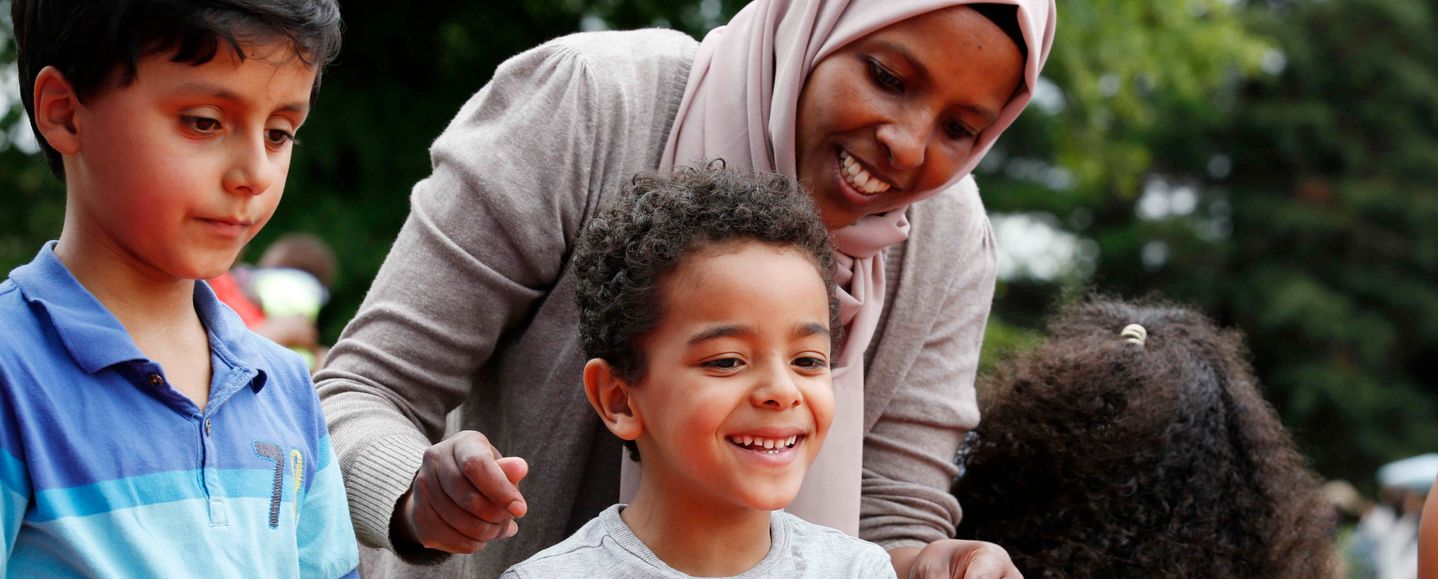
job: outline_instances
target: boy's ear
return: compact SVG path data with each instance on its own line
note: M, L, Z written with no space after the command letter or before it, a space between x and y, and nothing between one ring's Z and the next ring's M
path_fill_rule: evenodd
M591 405L609 430L623 440L637 440L643 431L643 425L639 414L633 406L630 394L631 385L616 375L612 366L606 360L595 358L587 362L584 369L584 383L586 394Z
M80 105L78 95L73 86L58 69L52 66L45 66L38 74L35 81L33 98L34 120L37 129L52 148L64 155L74 155L79 149L79 137L76 125L76 114Z

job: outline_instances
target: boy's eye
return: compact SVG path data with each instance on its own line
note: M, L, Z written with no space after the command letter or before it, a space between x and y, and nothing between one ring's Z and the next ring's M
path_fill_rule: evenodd
M292 141L296 141L295 135L285 130L277 129L268 129L265 136L271 145L280 146Z
M218 131L221 127L220 121L209 117L189 116L182 116L181 119L184 124L192 130L198 133L205 134L209 134Z
M870 74L874 82L879 86L885 90L896 93L902 93L904 89L904 83L900 78L876 60L870 58L869 63Z
M794 360L794 365L806 369L822 369L828 367L828 362L822 358L811 356L806 356L804 357L800 357Z
M729 370L739 368L742 362L737 358L720 358L706 361L701 364L703 367Z

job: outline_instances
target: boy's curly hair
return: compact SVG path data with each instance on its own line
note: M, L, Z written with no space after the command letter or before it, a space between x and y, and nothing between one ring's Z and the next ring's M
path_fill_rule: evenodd
M636 175L615 201L588 222L578 241L572 261L577 281L576 296L580 317L580 340L587 357L607 360L619 377L633 383L641 381L646 367L642 339L657 326L664 313L661 286L670 272L683 260L708 247L731 241L752 240L794 250L810 259L829 291L830 331L836 344L842 331L833 287L834 258L827 233L809 196L794 179L775 173L728 170L717 160L706 165L676 169L672 173L646 172Z
M1238 332L1218 330L1207 318L1185 308L1156 303L1132 304L1097 298L1067 310L1051 324L1048 342L1003 364L995 377L986 381L984 421L966 452L967 460L954 491L965 511L958 537L992 541L1006 548L1021 571L1028 577L1327 577L1332 573L1328 512L1315 475L1309 470L1272 408L1262 399ZM1148 331L1142 346L1119 336L1127 325L1137 323Z

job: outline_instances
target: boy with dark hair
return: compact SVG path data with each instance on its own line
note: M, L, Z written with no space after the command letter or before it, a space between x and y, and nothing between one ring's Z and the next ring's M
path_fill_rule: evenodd
M51 168L67 185L65 222L58 242L47 243L32 262L13 271L0 290L0 487L0 576L174 576L335 577L354 573L358 557L339 472L307 370L297 355L250 333L201 280L221 274L272 215L283 190L295 134L312 106L320 71L338 52L340 19L334 0L123 1L17 0L12 7L24 104Z
M827 231L796 181L778 174L731 172L713 166L637 176L616 202L588 223L574 255L582 346L590 358L584 370L585 394L605 425L642 459L640 485L632 503L610 507L566 540L509 569L505 577L679 577L702 576L783 577L892 577L895 573L883 548L780 512L794 498L830 427L834 406L829 361L840 327L833 283L834 260Z

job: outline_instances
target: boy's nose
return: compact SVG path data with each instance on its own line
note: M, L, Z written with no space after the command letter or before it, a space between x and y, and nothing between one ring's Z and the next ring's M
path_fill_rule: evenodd
M224 188L229 192L240 195L260 195L268 190L279 174L279 165L272 157L262 138L235 143L233 154L233 160L222 179Z
M773 364L771 369L763 374L760 380L751 393L751 402L756 406L779 410L800 406L802 399L802 395L794 378L785 365L781 364Z

